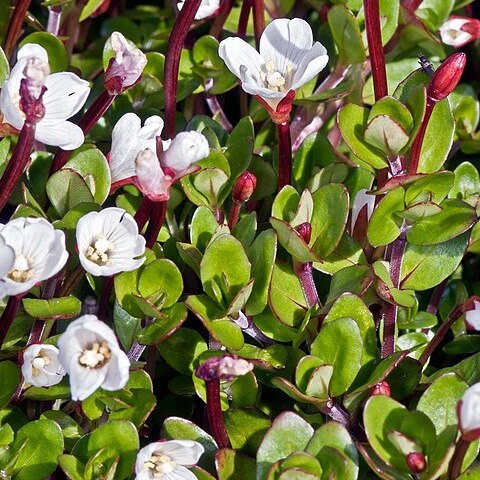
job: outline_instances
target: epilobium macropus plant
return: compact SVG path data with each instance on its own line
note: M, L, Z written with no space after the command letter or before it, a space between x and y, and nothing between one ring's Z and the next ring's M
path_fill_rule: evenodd
M86 0L36 2L18 0L0 4L0 478L23 480L247 480L328 479L463 480L479 477L480 403L480 260L480 208L478 71L480 10L473 0L337 0L333 1L189 0L175 2Z

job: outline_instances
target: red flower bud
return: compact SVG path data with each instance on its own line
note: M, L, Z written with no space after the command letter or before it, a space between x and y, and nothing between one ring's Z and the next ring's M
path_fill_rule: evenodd
M408 467L412 473L420 473L424 471L427 465L426 459L422 453L418 452L411 452L406 456L406 460Z
M377 395L381 395L390 396L391 394L391 390L389 384L385 381L381 381L375 385L371 390L370 395L372 396Z
M244 171L237 180L234 187L232 191L232 197L235 202L243 203L248 201L253 193L256 187L256 178L254 174L248 171Z
M299 235L304 241L307 245L310 242L312 230L311 224L309 222L305 222L295 227L295 229Z
M444 99L455 89L461 78L466 62L466 54L459 52L453 54L445 60L435 72L431 80L427 90L427 97L435 103Z

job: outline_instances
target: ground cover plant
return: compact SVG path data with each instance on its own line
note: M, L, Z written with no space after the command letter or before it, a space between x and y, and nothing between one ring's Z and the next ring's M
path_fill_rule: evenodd
M478 456L480 432L480 228L477 221L480 202L478 103L480 8L472 0L188 0L178 3L96 0L0 0L0 447L0 479L237 480L480 479Z

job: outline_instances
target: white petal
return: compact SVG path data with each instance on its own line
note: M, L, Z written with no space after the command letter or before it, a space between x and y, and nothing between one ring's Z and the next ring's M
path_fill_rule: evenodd
M165 474L164 473L163 479L166 480L197 480L197 478L195 474L194 474L186 468L181 465L177 465L177 467L172 472Z
M79 400L81 401L85 399L95 392L101 386L104 381L107 371L105 368L97 369L92 369L83 367L78 363L78 359L71 363L69 370L69 377L72 400L76 401Z
M299 88L317 75L320 71L324 69L328 62L329 58L323 45L316 41L313 46L305 55L293 76L291 88L295 90Z
M449 45L456 47L459 47L472 40L474 37L473 35L467 32L462 30L463 26L472 20L468 18L457 17L453 17L448 20L441 26L439 30L441 38L443 43Z
M38 44L28 43L21 47L18 52L17 57L17 61L23 58L34 57L38 58L44 62L48 62L48 55L46 50L42 46Z
M15 258L15 253L14 249L6 244L4 239L0 234L0 278L5 276L12 268L14 264Z
M4 116L4 120L15 128L20 129L22 128L24 121L24 116L19 107L20 94L19 93L21 80L23 77L23 70L27 62L27 59L21 59L12 69L9 77L3 84L0 94L0 108Z
M35 139L47 145L57 146L65 150L74 150L83 144L84 140L84 135L82 129L74 123L67 121L58 121L42 119L37 125L36 128Z
M195 131L191 131L189 132L180 132L173 140L167 151L164 154L162 160L162 166L171 168L176 173L182 172L189 168L191 165L208 156L210 152L208 141L203 134Z
M69 72L61 72L49 75L45 83L47 90L43 97L43 101L45 108L45 120L64 120L69 118L76 114L84 105L90 92L90 87L88 82L79 78L77 75Z
M172 441L162 442L157 450L173 459L178 464L188 466L196 464L204 452L204 447L198 442L190 440L170 440Z
M161 135L163 129L164 123L163 119L159 115L155 115L150 117L145 120L144 125L139 131L138 136L143 139L155 139L156 137Z
M478 429L480 429L480 383L477 383L467 389L462 398L459 410L459 421L461 429L463 433Z
M361 189L356 193L352 208L351 221L351 231L353 232L355 224L358 218L360 212L365 205L367 205L367 219L370 219L374 209L375 205L375 195L371 195L367 193L368 189Z
M102 388L109 391L117 390L123 388L129 379L130 362L126 354L122 350L118 349L116 350L112 350L112 356L107 365L107 374L104 383L102 384Z
M262 68L265 62L257 51L253 47L243 40L237 37L230 37L220 42L218 54L224 61L230 71L239 78L241 77L240 73L240 69L242 65L255 74L258 75Z

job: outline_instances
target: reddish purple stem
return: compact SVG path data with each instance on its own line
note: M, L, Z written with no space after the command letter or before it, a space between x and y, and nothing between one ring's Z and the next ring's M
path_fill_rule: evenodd
M277 124L277 128L279 151L278 189L279 191L286 185L290 185L291 183L292 155L291 140L289 122L285 122L281 124Z
M18 311L21 301L23 295L19 295L17 296L10 296L0 319L0 350L4 342L8 332Z
M265 28L265 15L264 11L265 7L264 4L264 0L253 0L253 6L252 13L253 11L254 32L256 41L257 49L259 46L260 38Z
M413 175L413 174L417 173L419 162L422 145L433 110L436 103L427 97L427 102L426 107L425 114L423 119L419 130L414 140L411 148L409 166L409 174Z
M312 273L312 266L311 262L302 263L294 262L294 271L296 275L300 282L304 296L306 300L308 308L310 308L315 305L320 305L320 302L313 278Z
M165 201L154 203L152 207L152 211L149 223L145 235L146 241L146 245L148 248L152 248L156 241L160 231L165 219L167 208L167 202Z
M11 58L10 57L13 51L14 46L17 40L20 35L20 29L26 15L31 2L31 0L17 0L12 16L10 20L6 37L5 46L5 53L7 58Z
M214 379L206 381L205 380L207 397L207 409L209 422L212 434L219 448L230 448L230 442L226 428L224 423L220 400L220 383L219 379Z

